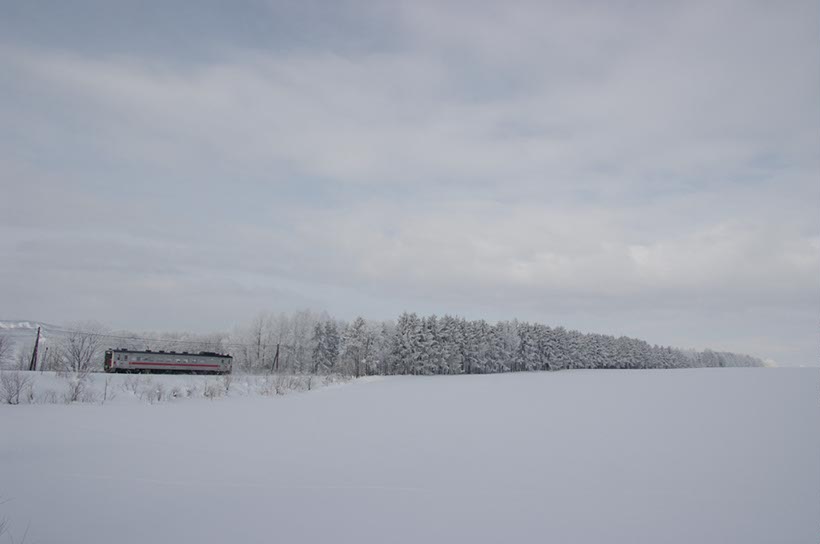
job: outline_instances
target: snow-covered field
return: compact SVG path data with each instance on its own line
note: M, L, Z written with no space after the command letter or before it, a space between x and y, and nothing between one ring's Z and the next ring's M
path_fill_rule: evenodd
M0 497L0 518L7 518L17 540L28 527L27 543L405 542L716 543L816 543L820 532L820 373L815 369L733 369L662 371L581 371L445 377L394 377L282 396L232 396L216 400L193 398L182 401L0 406Z

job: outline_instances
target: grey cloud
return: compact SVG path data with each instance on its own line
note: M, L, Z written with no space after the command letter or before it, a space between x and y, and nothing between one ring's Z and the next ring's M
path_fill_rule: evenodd
M125 31L122 41L105 32L74 40L65 29L80 30L77 15L97 10L81 5L52 38L39 37L46 20L29 6L16 14L19 27L0 43L0 67L13 76L0 83L0 114L6 120L0 153L2 261L0 294L9 316L56 321L109 312L112 304L164 308L183 326L211 328L239 321L258 310L314 306L348 316L360 312L383 318L405 309L491 318L525 317L695 347L709 345L797 363L816 361L816 319L805 321L818 302L820 166L816 145L818 102L817 6L808 2L774 7L765 3L599 4L556 3L478 4L411 3L373 9L365 3L340 4L327 13L312 5L274 3L223 13L207 8L189 23L203 32L182 38L160 24L157 46ZM104 20L124 28L128 13L107 8ZM194 304L199 318L177 316L181 304ZM293 30L283 31L281 19L293 14ZM138 9L137 28L152 18Z

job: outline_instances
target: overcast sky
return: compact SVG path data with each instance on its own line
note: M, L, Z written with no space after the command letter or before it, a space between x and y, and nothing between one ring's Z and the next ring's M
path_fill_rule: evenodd
M0 19L0 318L59 322L93 318L119 328L211 331L246 322L260 311L327 310L338 317L392 318L404 310L498 320L516 317L595 332L641 337L653 343L744 352L788 364L820 364L820 9L816 0L785 2L323 2L100 2L3 2Z

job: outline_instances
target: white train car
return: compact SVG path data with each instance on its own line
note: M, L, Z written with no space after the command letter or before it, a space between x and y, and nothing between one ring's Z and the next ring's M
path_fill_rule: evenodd
M104 367L105 372L121 373L180 373L203 374L229 374L232 370L232 356L210 352L201 352L197 353L156 351L147 350L141 351L122 349L110 349L105 352Z

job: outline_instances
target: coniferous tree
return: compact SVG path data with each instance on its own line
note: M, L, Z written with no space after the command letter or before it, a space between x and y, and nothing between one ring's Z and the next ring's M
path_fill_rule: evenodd
M365 366L367 363L371 342L366 322L362 317L357 317L351 324L346 327L342 340L343 349L342 360L345 367L356 377L360 376L366 371Z

